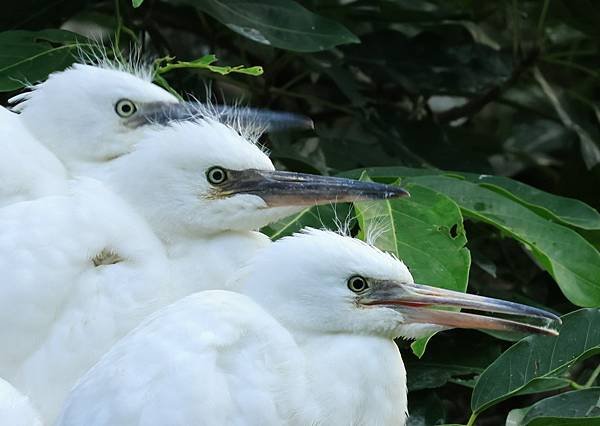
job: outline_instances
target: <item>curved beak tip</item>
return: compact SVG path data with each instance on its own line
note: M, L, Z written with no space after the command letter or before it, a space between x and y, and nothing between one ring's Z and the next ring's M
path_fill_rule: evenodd
M394 192L391 198L394 197L409 197L411 196L410 192L402 188L398 187L396 187Z

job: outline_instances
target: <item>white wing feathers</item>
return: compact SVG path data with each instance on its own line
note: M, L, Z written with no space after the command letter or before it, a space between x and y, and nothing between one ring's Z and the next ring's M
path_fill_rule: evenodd
M215 290L189 296L152 315L144 323L116 345L79 383L70 394L58 424L63 426L88 425L191 425L202 419L202 425L248 425L311 424L309 419L300 417L297 413L306 412L309 396L306 391L303 358L289 333L250 299L237 293Z

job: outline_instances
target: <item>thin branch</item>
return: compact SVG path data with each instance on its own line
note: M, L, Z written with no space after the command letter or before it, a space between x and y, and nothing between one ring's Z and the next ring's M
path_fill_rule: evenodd
M506 82L493 86L485 92L478 96L471 98L467 103L436 114L435 117L438 123L448 123L463 117L468 117L477 113L488 104L494 101L504 92L509 88L514 85L527 70L534 65L539 56L539 49L532 49L520 63L514 68L512 73Z

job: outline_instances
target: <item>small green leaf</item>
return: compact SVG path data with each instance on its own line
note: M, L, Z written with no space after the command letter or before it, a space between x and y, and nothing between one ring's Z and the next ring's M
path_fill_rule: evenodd
M536 403L530 407L522 410L519 417L511 413L515 419L512 424L516 426L597 426L600 422L600 387L592 388L567 392L544 399Z
M302 52L312 52L325 50L338 45L348 43L355 43L359 41L348 29L336 22L313 13L294 1L290 0L237 0L233 1L213 0L171 0L172 3L191 5L208 14L242 36L259 43L284 49Z
M411 198L370 202L359 202L355 205L363 239L372 240L379 248L393 253L405 262L410 269L415 282L464 292L466 290L470 265L470 254L466 246L466 236L464 230L462 216L458 207L452 200L440 193L417 185L405 186L411 194ZM417 340L413 345L413 352L418 356L422 356L430 336ZM368 175L364 174L361 180L369 180Z
M212 64L218 60L215 54L209 54L190 62L190 64L198 65L203 66L211 65Z
M562 317L563 324L559 329L560 335L555 337L547 336L529 336L516 343L491 364L481 375L474 389L470 408L476 413L480 413L491 406L511 397L533 385L535 381L557 376L563 371L575 363L590 357L600 352L600 309L581 309Z
M30 83L35 83L44 79L52 72L64 69L75 61L74 55L80 47L85 47L87 42L85 37L68 31L52 29L41 31L6 31L0 33L0 87L0 91L11 91L24 87Z
M132 4L134 8L137 8L141 6L144 0L132 0Z

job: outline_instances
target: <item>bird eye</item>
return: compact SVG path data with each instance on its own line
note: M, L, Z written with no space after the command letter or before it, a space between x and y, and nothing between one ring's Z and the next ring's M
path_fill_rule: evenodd
M126 118L132 116L137 110L136 105L131 101L127 99L121 99L116 103L115 108L116 113L122 118Z
M209 169L206 174L208 182L214 185L218 185L222 184L227 180L228 176L227 171L221 167L216 166Z
M363 292L369 288L369 286L366 279L360 276L357 275L350 278L349 278L347 283L348 287L352 292L359 293Z

